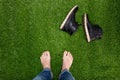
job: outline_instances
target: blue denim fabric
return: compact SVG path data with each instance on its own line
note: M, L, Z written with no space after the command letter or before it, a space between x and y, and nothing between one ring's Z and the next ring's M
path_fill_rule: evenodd
M33 80L52 80L53 76L53 75L50 69L47 68L45 69L36 76Z
M75 80L75 79L71 73L67 70L66 69L62 71L59 77L59 80Z
M33 80L52 80L53 76L52 71L51 73L50 69L44 69L43 71L36 76ZM71 73L67 70L63 70L60 74L59 76L59 80L75 80Z

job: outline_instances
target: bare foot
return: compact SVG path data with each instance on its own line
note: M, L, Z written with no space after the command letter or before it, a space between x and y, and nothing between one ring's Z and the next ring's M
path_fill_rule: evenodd
M52 68L50 66L50 52L48 51L44 51L40 58L41 62L42 65L44 69L46 68L50 68L48 69Z
M73 60L73 58L70 52L64 51L63 58L63 59L62 71L65 69L69 70L72 64Z

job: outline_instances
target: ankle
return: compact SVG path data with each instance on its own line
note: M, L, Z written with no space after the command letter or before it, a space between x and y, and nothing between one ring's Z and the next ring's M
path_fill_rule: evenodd
M51 67L50 66L47 66L43 67L43 69L51 69Z
M63 67L62 67L61 71L68 70L69 72L69 68Z

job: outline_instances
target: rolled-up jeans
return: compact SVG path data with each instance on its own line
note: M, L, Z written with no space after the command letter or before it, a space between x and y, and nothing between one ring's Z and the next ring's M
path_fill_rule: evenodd
M33 80L52 80L53 79L53 75L50 69L47 68L45 69L36 76ZM73 76L69 71L65 69L65 70L62 71L59 76L59 80L75 80Z

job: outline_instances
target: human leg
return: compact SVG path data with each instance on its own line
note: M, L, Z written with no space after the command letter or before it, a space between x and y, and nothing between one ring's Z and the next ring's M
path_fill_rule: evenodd
M52 74L51 70L47 68L45 69L36 76L33 80L52 80L53 75Z
M40 58L42 66L43 66L43 71L38 74L33 80L52 80L52 76L53 77L50 67L51 69L50 64L50 55L49 51L45 51Z
M66 69L64 70L60 73L59 80L75 80L75 79L71 73L71 72Z
M63 63L61 73L59 77L59 80L75 80L73 76L70 72L69 70L71 66L73 61L73 57L70 52L65 51L63 55Z

